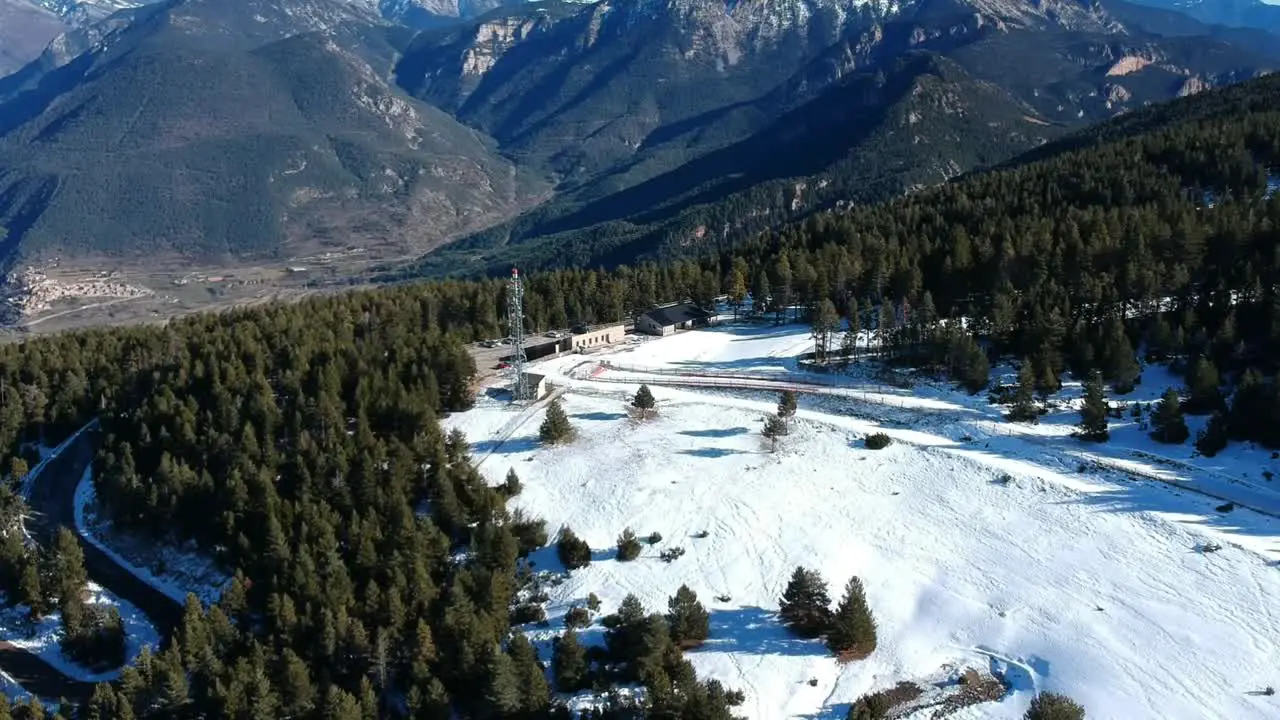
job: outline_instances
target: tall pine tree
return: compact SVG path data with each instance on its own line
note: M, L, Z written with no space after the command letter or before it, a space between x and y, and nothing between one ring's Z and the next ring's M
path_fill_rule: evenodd
M803 567L797 567L790 578L780 602L779 615L785 625L803 637L819 637L828 627L831 614L828 585L817 572Z
M830 621L826 637L827 647L843 661L863 658L875 650L877 644L876 623L866 600L863 586L859 578L855 576L848 581L844 595Z
M1109 438L1108 421L1108 408L1101 373L1095 371L1085 384L1083 403L1080 410L1081 419L1079 425L1080 436L1087 440L1097 442L1106 442Z
M682 585L673 597L669 598L667 619L670 629L671 638L681 649L696 647L702 644L709 635L709 615L699 601L695 593L686 585Z
M1151 437L1159 442L1169 444L1180 444L1186 441L1190 434L1184 418L1178 394L1173 388L1168 388L1164 393L1156 408L1151 415L1151 422L1152 428Z

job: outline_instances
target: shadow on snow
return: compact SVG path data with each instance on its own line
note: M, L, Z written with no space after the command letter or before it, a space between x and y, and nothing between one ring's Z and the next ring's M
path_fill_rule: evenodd
M775 612L749 606L726 610L712 610L710 614L710 637L699 651L796 656L821 656L829 654L820 640L808 640L793 636L778 620Z

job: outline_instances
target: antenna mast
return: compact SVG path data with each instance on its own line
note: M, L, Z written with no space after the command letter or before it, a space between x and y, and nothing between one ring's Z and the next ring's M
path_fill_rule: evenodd
M525 343L522 281L517 268L513 267L507 295L508 329L514 348L511 364L514 374L512 386L513 403L528 400L530 393L526 372L527 359L524 347Z

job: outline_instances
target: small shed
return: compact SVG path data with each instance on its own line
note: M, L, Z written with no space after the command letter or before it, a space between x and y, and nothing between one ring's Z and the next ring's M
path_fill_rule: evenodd
M636 321L636 330L651 335L664 336L682 330L710 325L714 322L714 313L691 302L684 302L666 305L655 308L639 316Z
M544 375L526 372L524 375L525 383L529 393L528 400L536 400L540 399L546 395L547 389L546 379Z

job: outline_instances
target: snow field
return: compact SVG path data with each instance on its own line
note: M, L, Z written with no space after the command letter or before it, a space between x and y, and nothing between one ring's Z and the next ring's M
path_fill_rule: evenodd
M658 612L681 584L688 584L711 613L712 640L689 656L701 674L747 692L741 712L751 718L843 718L849 703L866 692L934 675L946 664L1002 668L1015 686L1003 702L972 707L955 718L1020 718L1036 689L1066 692L1086 706L1091 718L1260 718L1280 715L1275 699L1246 694L1274 682L1280 623L1271 607L1280 595L1280 575L1275 568L1280 520L1242 510L1221 517L1207 498L1095 466L1078 473L1082 453L1111 453L1064 438L1070 423L1048 420L1026 436L996 433L998 412L978 399L927 385L899 395L947 402L954 412L928 408L912 428L883 427L897 442L881 452L862 449L861 436L881 429L875 421L854 417L846 399L804 397L792 433L772 455L759 435L760 419L774 408L774 393L712 393L652 386L662 414L643 424L626 417L625 404L634 386L569 379L568 371L585 360L574 355L537 366L569 391L562 400L581 437L567 447L543 448L535 440L541 412L527 419L506 443L496 444L518 415L498 399L482 398L475 409L448 419L472 439L485 476L495 485L514 466L525 489L511 504L547 521L550 533L567 524L594 548L593 563L552 588L548 613L554 629L530 631L543 639L560 630L563 613L596 592L607 614L630 592ZM792 638L773 617L783 588L796 564L818 569L828 581L835 602L851 574L862 578L880 627L878 650L867 660L840 667L819 643ZM689 358L706 365L769 362L780 371L809 346L806 331L693 332L648 342L610 358L622 363L675 366ZM665 539L629 564L612 559L616 536L628 525L642 538L657 530ZM658 551L679 544L687 554L669 565L657 559ZM534 556L539 569L558 569L553 548ZM1225 547L1212 555L1197 551L1211 537ZM1116 438L1140 445L1144 436L1135 429ZM1166 456L1189 455L1181 448L1159 448ZM1141 387L1157 397L1165 384ZM597 624L583 638L600 639ZM1228 457L1212 461L1234 469Z

